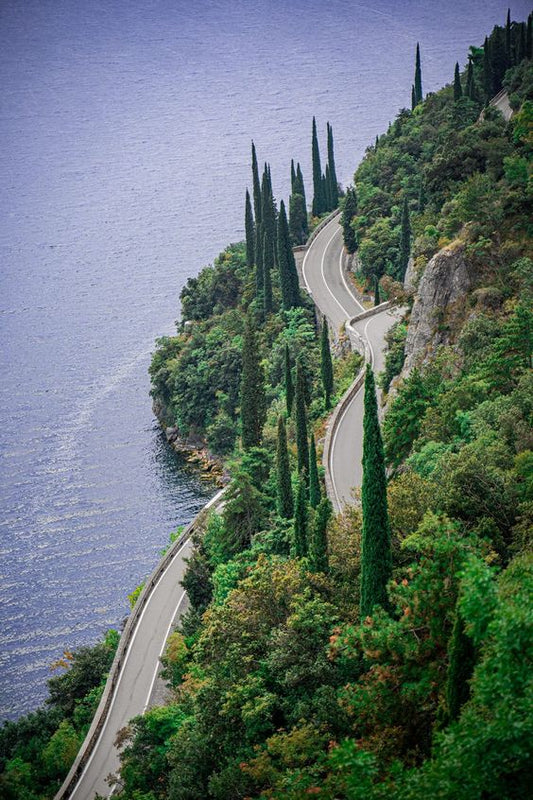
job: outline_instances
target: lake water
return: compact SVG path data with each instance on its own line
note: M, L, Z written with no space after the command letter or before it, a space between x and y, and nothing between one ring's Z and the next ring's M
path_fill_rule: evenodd
M260 161L270 161L276 197L288 197L290 157L300 160L310 200L311 118L316 114L325 159L325 121L333 124L338 176L346 185L366 147L410 99L416 41L421 43L424 92L452 79L455 60L464 63L469 44L480 44L495 22L503 24L508 2L461 0L452 3L379 0L372 3L308 0L197 0L2 0L0 7L0 166L2 186L0 237L2 268L0 303L2 372L0 433L1 451L0 717L14 717L35 707L45 698L49 665L67 649L94 642L108 627L118 625L128 611L126 596L152 568L172 529L191 519L211 490L181 464L165 445L151 414L147 368L156 336L173 332L181 286L228 243L243 238L243 196L250 179L250 140L255 139ZM524 19L530 5L521 1L512 7L514 18Z

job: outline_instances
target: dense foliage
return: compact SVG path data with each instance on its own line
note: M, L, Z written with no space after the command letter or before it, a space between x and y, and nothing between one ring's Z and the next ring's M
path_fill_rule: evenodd
M66 652L63 657L55 666L62 673L49 678L49 696L44 707L13 722L6 722L0 729L0 795L7 800L41 800L54 797L77 754L80 745L86 735L99 702L118 642L118 633L112 630L108 632L103 641L92 647L83 646L72 653Z

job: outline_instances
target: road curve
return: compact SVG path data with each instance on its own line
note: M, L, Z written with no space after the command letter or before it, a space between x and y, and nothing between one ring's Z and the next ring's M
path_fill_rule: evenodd
M326 316L335 334L346 324L353 347L365 340L367 344L365 351L372 362L375 373L383 370L384 360L385 335L391 326L399 317L401 312L387 307L374 315L362 319L349 326L349 320L364 312L364 308L347 281L342 265L343 239L338 217L334 217L320 232L307 250L302 267L302 276L304 284L322 314ZM330 498L336 510L341 510L343 505L354 502L354 489L362 483L362 445L363 389L362 385L337 420L332 437L328 461Z

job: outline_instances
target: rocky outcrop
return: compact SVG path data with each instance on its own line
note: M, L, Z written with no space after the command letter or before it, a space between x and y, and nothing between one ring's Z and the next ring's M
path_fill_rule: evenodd
M403 378L416 366L422 365L439 346L449 344L453 339L453 331L458 329L457 317L466 314L465 295L472 289L475 279L475 269L465 258L463 243L456 242L437 253L429 262L419 284L412 311L406 343L404 367L402 373Z

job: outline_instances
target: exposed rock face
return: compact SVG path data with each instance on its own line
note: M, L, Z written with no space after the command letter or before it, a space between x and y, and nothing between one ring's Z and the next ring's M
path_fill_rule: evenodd
M457 325L448 325L452 318L467 312L463 301L467 292L473 287L475 276L473 267L464 258L464 245L456 242L440 251L430 260L420 281L411 316L405 350L406 355L402 374L404 378L415 367L425 362L430 354L434 353L438 346L449 344L451 340L450 330L457 329Z

